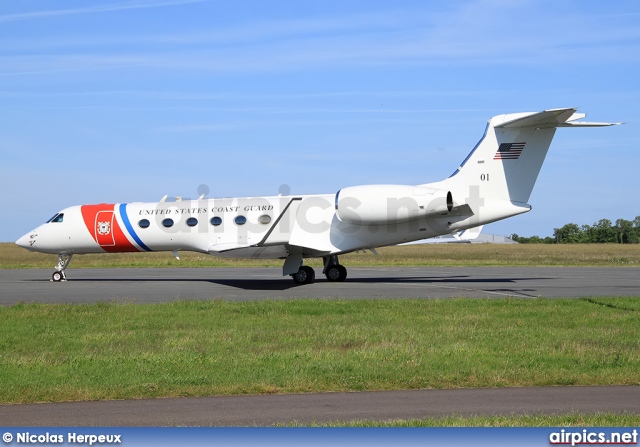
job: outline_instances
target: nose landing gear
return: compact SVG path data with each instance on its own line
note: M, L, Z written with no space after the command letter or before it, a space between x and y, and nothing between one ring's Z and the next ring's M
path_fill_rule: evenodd
M72 254L62 254L62 253L58 255L58 263L56 267L56 271L52 274L52 281L57 282L66 281L66 277L65 270L72 258Z

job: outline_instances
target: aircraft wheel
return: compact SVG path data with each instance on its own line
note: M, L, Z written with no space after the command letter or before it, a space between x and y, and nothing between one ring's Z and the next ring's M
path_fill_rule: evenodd
M63 280L64 278L63 272L57 271L53 273L52 277L52 281L55 282L59 282Z
M291 275L295 283L300 285L313 283L315 279L315 271L311 267L307 266L301 266L297 273Z
M340 282L345 280L347 276L347 269L343 265L337 264L339 265L334 265L327 268L325 272L325 276L326 276L328 281L333 282Z

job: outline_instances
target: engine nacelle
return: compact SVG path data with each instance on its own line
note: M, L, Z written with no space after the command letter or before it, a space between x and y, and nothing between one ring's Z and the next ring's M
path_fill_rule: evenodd
M399 223L426 217L444 215L450 212L453 206L452 192L426 187L403 185L365 185L343 188L336 195L336 215L340 221L351 224L386 224Z

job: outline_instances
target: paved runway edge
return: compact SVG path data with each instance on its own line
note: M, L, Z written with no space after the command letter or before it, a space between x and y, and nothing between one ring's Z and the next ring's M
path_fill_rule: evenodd
M599 386L595 387L549 387L431 390L378 391L339 393L321 393L278 395L254 395L148 399L134 400L6 405L0 405L0 421L3 426L268 426L276 424L365 420L419 419L452 415L499 415L593 413L600 412L623 413L640 413L640 386Z
M450 267L416 267L408 268L373 267L369 268L350 268L348 280L340 283L328 282L318 271L316 283L297 287L290 278L281 276L281 269L264 268L170 268L78 269L68 273L69 281L64 283L49 283L50 271L41 269L0 270L0 305L10 305L19 302L56 303L88 303L102 301L146 303L170 302L180 299L244 301L248 300L309 298L328 299L415 298L426 299L508 297L525 298L552 297L639 296L640 278L637 268L605 267Z

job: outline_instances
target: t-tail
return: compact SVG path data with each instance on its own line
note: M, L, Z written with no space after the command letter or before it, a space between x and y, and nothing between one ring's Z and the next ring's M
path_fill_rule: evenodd
M484 224L529 211L531 207L528 203L533 188L557 128L562 127L595 127L616 125L621 123L580 122L586 115L577 113L575 107L534 112L498 115L489 120L483 137L451 177L440 183L439 187L452 191L455 203L468 205L473 216L464 222L464 226Z

